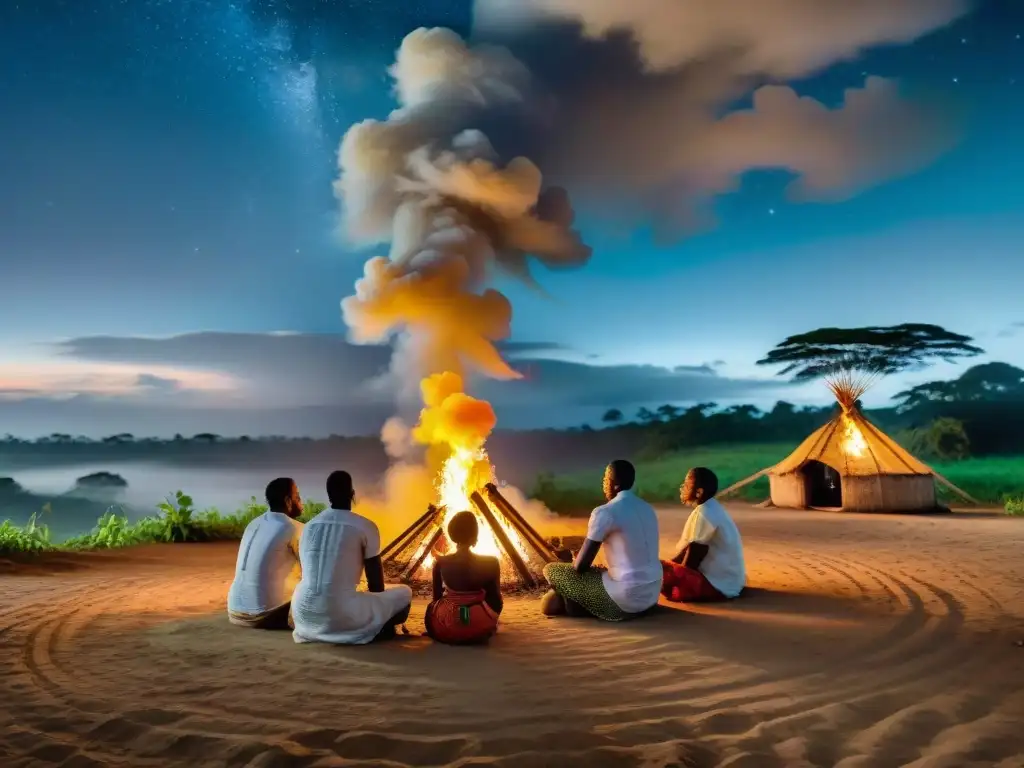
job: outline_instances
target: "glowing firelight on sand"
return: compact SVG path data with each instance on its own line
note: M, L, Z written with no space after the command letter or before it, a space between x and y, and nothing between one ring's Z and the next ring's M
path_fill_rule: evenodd
M862 457L868 448L868 444L861 431L855 422L848 414L844 413L842 417L843 425L843 431L842 444L844 452L853 457Z
M478 554L502 558L502 551L490 525L482 517L470 498L471 494L494 480L494 471L484 446L497 421L491 404L465 394L461 377L454 373L446 372L428 377L420 383L424 405L419 422L413 432L414 439L423 444L447 449L437 480L438 504L445 509L444 531L454 515L465 510L478 515L479 529L478 543L471 550ZM525 558L526 548L519 535L500 515L495 515L496 520L520 555ZM421 566L426 570L433 566L433 553L429 553Z

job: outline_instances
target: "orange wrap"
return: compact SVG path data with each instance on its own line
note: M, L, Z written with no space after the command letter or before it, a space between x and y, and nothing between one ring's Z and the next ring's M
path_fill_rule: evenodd
M448 590L443 597L433 602L428 606L425 617L426 628L429 635L439 642L454 644L481 642L488 639L497 631L498 615L485 601L485 592L481 590L474 592L456 592Z

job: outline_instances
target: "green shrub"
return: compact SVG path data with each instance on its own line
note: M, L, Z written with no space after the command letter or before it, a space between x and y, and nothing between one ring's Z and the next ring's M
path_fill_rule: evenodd
M115 549L139 544L173 542L239 540L249 522L267 511L267 507L254 496L233 514L223 514L216 508L195 511L193 499L183 491L176 491L157 506L158 514L142 518L132 523L122 506L110 506L90 532L70 538L57 545L52 542L49 527L41 521L52 512L48 504L24 525L19 526L7 521L0 524L0 554L41 552L56 549L77 550ZM305 499L301 520L306 523L325 509L326 503Z
M327 508L327 504L326 503L309 500L303 500L303 513L299 518L301 522L308 522Z
M41 521L41 517L51 513L50 505L46 504L40 512L34 512L24 526L16 526L6 519L0 526L0 555L21 554L33 554L53 549L49 527Z
M62 546L71 549L112 549L127 546L141 542L141 531L139 526L131 524L126 514L118 508L110 507L99 520L92 532L64 541Z
M1014 497L1006 497L1004 504L1004 508L1007 515L1024 517L1024 495Z
M163 539L168 542L183 542L195 540L199 532L193 521L194 510L192 498L179 490L157 505L157 509L162 513L163 527Z

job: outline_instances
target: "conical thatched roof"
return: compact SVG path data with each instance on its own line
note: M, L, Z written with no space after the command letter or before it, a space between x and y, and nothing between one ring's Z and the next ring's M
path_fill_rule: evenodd
M776 464L730 486L717 495L725 496L734 492L765 475L776 476L788 475L798 471L810 461L818 461L836 470L844 477L930 476L955 492L970 503L977 504L974 499L904 449L864 416L858 405L859 399L869 387L875 377L873 373L862 374L852 369L838 369L826 378L826 383L837 399L842 411L826 424L811 434L787 457Z
M770 474L780 475L796 471L809 461L815 460L830 466L844 476L899 475L933 475L929 468L901 447L873 424L854 406L850 411L845 410L809 436L786 458L769 469Z

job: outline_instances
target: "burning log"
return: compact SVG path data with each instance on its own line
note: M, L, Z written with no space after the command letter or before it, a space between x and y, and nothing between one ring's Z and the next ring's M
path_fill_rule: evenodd
M382 559L387 559L388 554L405 544L420 537L429 526L438 513L437 505L429 504L426 512L386 547L381 552Z
M500 492L494 483L487 483L484 488L490 501L509 519L530 542L539 553L543 553L552 558L549 562L556 559L556 550L547 540L543 539L537 531L529 524Z
M528 588L537 587L537 580L529 571L523 559L502 528L495 518L488 505L478 491L474 491L471 495L471 500L476 507L480 514L491 528L509 558L512 562L524 584Z
M483 489L471 492L468 497L481 529L494 543L502 574L502 588L508 591L536 589L543 584L542 569L548 563L562 559L561 554L537 532L492 484L486 484ZM448 517L459 510L449 510L444 506L429 505L428 510L382 550L386 576L423 590L429 589L431 582L431 570L436 557L447 554L450 546L445 535ZM481 554L493 554L489 549Z

